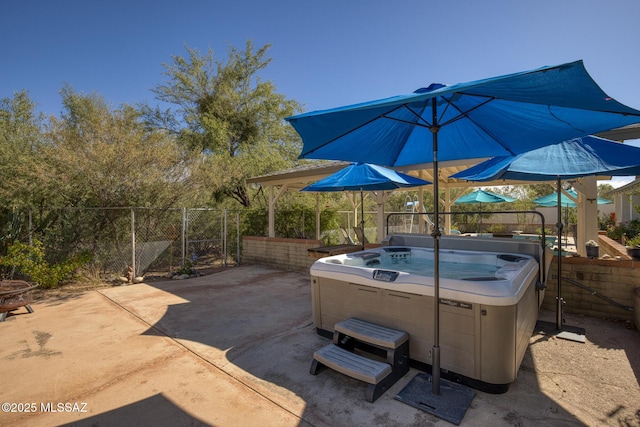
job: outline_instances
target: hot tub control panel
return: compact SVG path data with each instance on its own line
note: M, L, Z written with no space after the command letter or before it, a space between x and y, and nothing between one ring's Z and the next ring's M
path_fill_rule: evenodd
M395 281L399 274L399 272L386 270L374 270L373 275L373 279L381 281L390 282L391 282Z

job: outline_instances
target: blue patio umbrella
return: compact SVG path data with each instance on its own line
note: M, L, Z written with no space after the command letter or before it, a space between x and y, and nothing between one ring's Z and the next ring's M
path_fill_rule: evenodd
M497 156L455 174L450 177L472 181L494 181L502 179L533 181L543 181L554 180L558 175L563 179L569 179L598 174L624 176L640 174L640 148L593 136L579 137L511 156Z
M556 180L556 192L535 200L538 205L558 206L558 241L561 242L563 225L561 221L561 210L563 206L575 206L574 202L560 191L562 179L569 179L601 174L615 176L623 176L640 174L640 148L592 136L586 136L565 141L513 156L493 158L453 175L450 177L472 181L485 182L506 179L534 181L545 181ZM558 280L558 288L556 329L562 329L562 313L561 280ZM558 278L562 277L562 257L558 256ZM599 205L610 201L598 198ZM578 196L574 191L572 195Z
M456 204L467 203L491 203L512 202L517 199L506 196L501 195L485 190L476 190L458 198L455 202Z
M422 179L376 165L365 163L354 163L337 172L301 189L301 191L319 192L334 191L360 191L361 199L361 229L364 234L364 200L363 191L389 190L427 185L431 183ZM362 243L364 249L364 240Z
M292 116L286 118L303 139L303 146L300 157L374 163L385 166L399 166L429 163L433 164L434 196L438 196L438 161L513 155L568 139L596 133L640 122L640 111L628 107L607 96L586 72L582 60L556 66L548 66L529 71L453 85L433 84L409 94L342 107ZM434 344L432 354L433 394L440 395L439 298L439 243L440 237L438 203L434 203Z
M559 198L556 190L556 192L551 193L532 200L537 206L546 207L560 207L558 210L558 218L560 218L562 208L565 208L565 224L568 224L568 208L574 208L578 206L577 203L568 196L562 190ZM610 204L614 201L598 197L597 200L597 204ZM577 199L578 196L575 190L567 189L569 190L565 190L573 199ZM559 241L561 241L559 237Z
M562 190L559 199L558 196L557 191L532 200L537 206L546 207L561 207L558 210L558 215L562 214L560 209L565 208L565 224L568 224L568 208L574 208L578 206L574 199L578 198L577 191L569 189L566 192L569 196ZM597 200L597 204L610 204L614 201L598 197Z
M454 204L469 204L478 203L481 209L482 203L496 203L509 202L513 202L517 199L506 196L501 195L485 190L480 189L464 195L455 200Z
M531 200L539 206L546 207L555 207L559 206L558 201L558 196L557 191L547 195ZM575 202L563 192L561 192L560 199L560 206L567 208L577 207L577 203ZM599 204L609 204L613 203L613 201L606 199L598 197L596 202ZM570 196L576 199L578 196L576 191L569 189L570 190L565 190Z

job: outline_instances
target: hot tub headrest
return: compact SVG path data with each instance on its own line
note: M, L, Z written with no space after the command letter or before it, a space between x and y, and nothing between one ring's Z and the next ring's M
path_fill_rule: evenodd
M380 257L380 254L377 252L359 252L361 253L356 253L352 255L355 258L361 258L366 261L369 260Z

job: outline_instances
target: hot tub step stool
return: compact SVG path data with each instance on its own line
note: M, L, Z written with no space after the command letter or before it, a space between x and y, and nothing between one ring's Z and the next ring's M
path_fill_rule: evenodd
M316 375L321 367L325 366L369 384L366 393L366 398L369 402L373 402L409 371L409 335L405 332L370 323L356 318L351 318L338 323L334 327L333 343L315 352L310 371L311 375ZM386 354L386 362L375 360L353 352L357 341L380 350Z

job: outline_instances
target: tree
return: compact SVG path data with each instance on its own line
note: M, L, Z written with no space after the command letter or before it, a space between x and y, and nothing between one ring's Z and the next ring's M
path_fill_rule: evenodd
M14 94L13 98L5 98L0 101L0 255L4 255L11 244L20 239L27 233L27 217L24 208L31 206L44 196L40 182L42 176L39 172L42 164L39 155L42 138L42 118L35 115L35 104L29 97L25 90Z
M116 207L143 207L166 208L183 206L197 190L191 183L193 157L176 142L175 137L159 130L145 128L138 110L128 104L114 109L98 94L85 95L77 93L68 85L62 89L63 112L60 118L50 117L45 141L40 148L42 170L38 183L44 195L39 207L33 213L33 233L40 238L45 248L49 262L60 263L82 250L96 250L100 241L112 241L122 253L124 246L121 236L129 230L129 212ZM153 215L162 216L162 210L144 211L150 222Z
M187 47L187 57L173 56L171 64L164 64L169 82L158 86L153 90L159 100L178 106L176 112L153 110L145 106L141 107L149 126L164 129L176 135L184 146L202 153L199 180L207 183L214 199L220 200L222 196L230 197L245 207L250 207L252 199L245 183L247 177L255 176L292 166L300 150L299 138L292 128L285 123L282 119L299 111L299 104L277 93L274 83L262 81L257 74L266 68L272 60L266 56L269 44L255 51L250 40L243 52L230 46L226 62L216 61L212 50L202 57L197 50Z
M131 106L125 105L118 109L113 109L98 94L88 95L78 94L67 86L61 91L64 110L61 119L52 118L46 155L51 172L50 186L56 189L59 198L55 206L76 206L107 207L140 206L170 207L178 205L184 201L191 189L191 167L194 159L176 143L175 138L163 131L146 129L140 121L140 112Z
M0 205L3 209L29 206L33 201L33 197L40 194L39 187L38 172L40 168L38 162L38 154L42 139L42 118L35 115L35 104L29 97L25 90L14 94L13 98L3 98L0 102Z
M599 184L597 188L597 192L599 197L604 197L606 198L610 192L614 190L614 187L610 184Z

